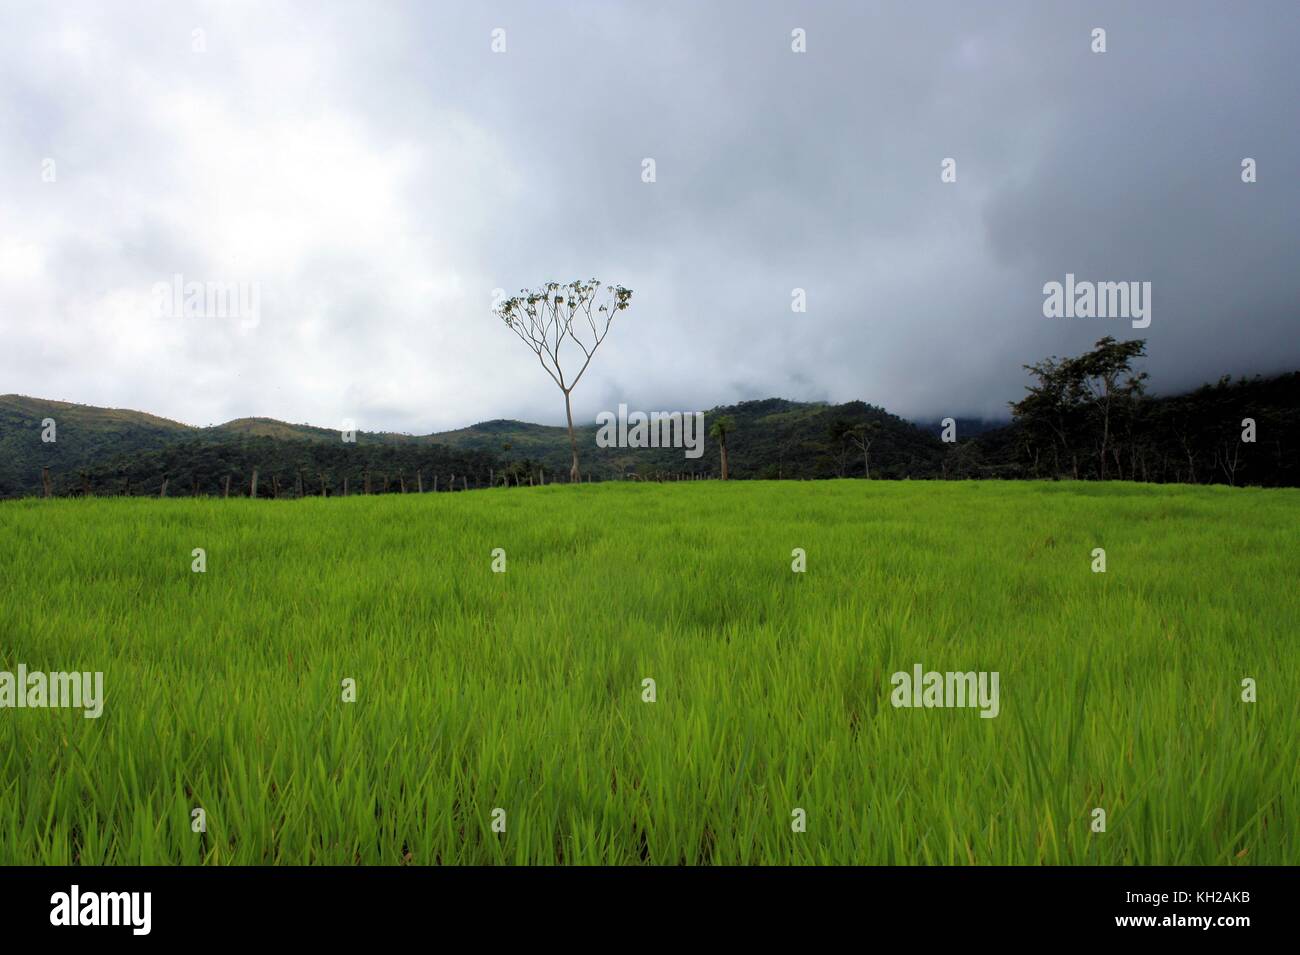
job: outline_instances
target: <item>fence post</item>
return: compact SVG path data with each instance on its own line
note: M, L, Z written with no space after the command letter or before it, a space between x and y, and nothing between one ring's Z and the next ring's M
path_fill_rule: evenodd
M328 497L327 492L325 475L321 471L320 475L321 489L321 497Z
M345 474L343 480L342 496L348 496L348 478Z
M371 492L371 486L370 473L368 469L363 470L364 486L364 493L368 496Z
M224 486L224 490L223 497L228 499L229 495L231 479L231 475L227 474L225 478ZM129 479L128 482L129 485Z
M468 491L468 482L466 476L462 476L463 490Z
M257 495L258 481L258 468L254 467L251 478L250 493L251 498L256 499Z
M164 477L160 490L160 497L166 497L169 480L167 477Z
M417 469L417 493L423 494L422 470Z
M43 495L46 499L52 497L51 481L48 467L42 467L42 475Z

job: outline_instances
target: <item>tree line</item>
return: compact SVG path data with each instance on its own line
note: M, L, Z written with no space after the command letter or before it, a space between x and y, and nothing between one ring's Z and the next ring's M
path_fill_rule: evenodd
M1023 397L1009 403L1011 423L977 432L976 424L962 420L951 440L860 400L840 405L798 403L775 399L744 402L705 413L710 442L702 459L684 459L680 449L592 449L582 480L815 479L838 478L903 479L1061 479L1300 486L1300 373L1232 380L1226 377L1179 396L1153 396L1138 364L1146 355L1145 340L1120 342L1108 336L1083 355L1047 359L1024 366L1029 380ZM158 448L111 451L88 463L65 464L23 456L26 483L14 474L0 493L183 495L283 497L446 490L456 490L570 481L574 435L542 442L533 433L517 451L507 439L467 448L424 441L349 444L338 440L281 437L185 438ZM20 428L26 442L36 442L29 422Z
M1017 477L1127 480L1160 483L1211 483L1295 486L1300 480L1297 440L1300 435L1300 373L1268 379L1220 379L1183 395L1154 398L1147 393L1148 376L1134 367L1145 354L1145 339L1120 342L1106 336L1084 355L1064 359L1050 358L1025 367L1033 379L1024 398L1011 404L1012 426L978 437L973 444L984 459L1013 466Z
M362 445L304 440L289 440L260 436L226 441L188 440L177 442L155 451L116 456L103 464L50 476L46 492L52 496L93 495L164 496L202 496L280 498L465 490L497 486L520 486L545 480L544 468L528 458L506 461L483 451L455 449L436 444Z
M818 428L779 430L751 442L744 426L733 426L730 451L735 477L872 477L926 479L1029 479L1124 480L1157 483L1208 483L1300 486L1300 373L1232 380L1228 376L1179 396L1154 396L1148 393L1148 375L1137 366L1146 355L1146 340L1118 341L1108 335L1082 356L1050 357L1024 367L1030 379L1024 397L1009 403L1011 423L965 436L953 425L951 440L924 432L879 408L857 402L828 409Z

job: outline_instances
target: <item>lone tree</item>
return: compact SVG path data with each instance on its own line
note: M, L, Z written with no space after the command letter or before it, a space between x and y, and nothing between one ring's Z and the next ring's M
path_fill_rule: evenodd
M710 436L719 442L720 452L721 479L725 481L728 477L728 455L726 441L727 434L733 432L736 427L734 419L728 415L724 415L715 419L710 429Z
M851 426L845 429L843 436L848 442L864 453L864 475L866 479L870 479L870 449L872 444L881 431L880 421L870 421Z
M580 482L579 461L571 407L571 394L609 330L616 313L629 307L632 291L621 286L601 286L597 278L567 284L547 283L535 290L521 290L520 294L502 302L493 310L537 357L541 365L564 395L572 458L570 482ZM573 345L581 354L581 365L571 378L567 378L562 366L567 363L566 352L576 364L579 355L573 353ZM565 349L566 339L571 347Z

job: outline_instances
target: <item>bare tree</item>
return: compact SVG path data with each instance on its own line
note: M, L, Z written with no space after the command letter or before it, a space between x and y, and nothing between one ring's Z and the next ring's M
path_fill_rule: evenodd
M1242 443L1234 437L1215 447L1214 454L1216 461L1227 477L1229 485L1235 487L1235 476L1240 466Z
M843 418L832 421L828 428L828 436L830 440L830 448L837 471L837 475L842 478L846 476L848 459L851 448L856 448L864 454L864 476L870 478L869 454L871 445L878 435L880 428L879 422L871 421L855 424Z
M870 479L869 456L870 448L880 430L880 424L877 420L853 426L846 431L845 436L849 442L864 453L864 477Z
M796 444L800 439L800 435L795 431L778 442L777 449L778 456L777 469L777 476L778 480L783 478L784 463L787 453L793 449Z
M564 395L572 457L570 481L580 482L579 460L571 406L571 394L609 330L616 313L629 307L632 291L621 286L601 286L595 278L587 281L575 281L566 285L550 282L535 290L525 290L499 304L494 311L537 357L540 364ZM581 353L581 365L570 379L562 367L566 362L566 341ZM575 364L579 359L570 347L568 351Z

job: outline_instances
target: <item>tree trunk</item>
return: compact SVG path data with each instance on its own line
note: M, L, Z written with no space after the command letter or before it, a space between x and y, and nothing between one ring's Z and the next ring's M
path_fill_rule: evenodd
M728 480L728 459L727 448L724 437L720 443L721 473L721 480Z
M570 483L577 483L581 481L579 469L579 460L571 408L570 392L565 390L566 413L568 425L568 432L571 446L572 460L570 475Z

